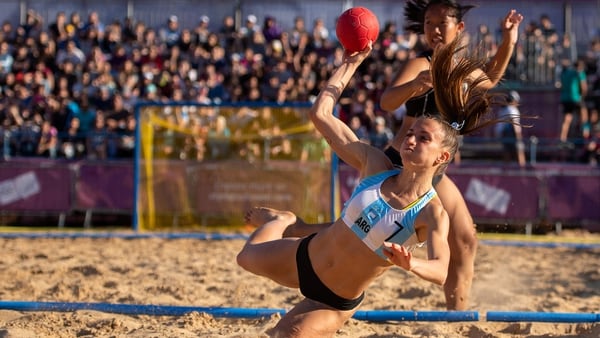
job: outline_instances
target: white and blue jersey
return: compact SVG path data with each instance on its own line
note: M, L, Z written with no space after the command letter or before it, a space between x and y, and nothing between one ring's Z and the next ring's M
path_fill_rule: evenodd
M354 190L351 197L345 204L341 216L346 225L373 251L387 261L387 257L383 253L383 242L397 243L411 250L418 245L422 245L418 240L415 232L414 223L419 212L430 200L436 196L436 192L433 187L428 192L406 207L400 210L392 207L382 198L380 189L383 182L388 178L399 174L402 170L394 169L364 178Z

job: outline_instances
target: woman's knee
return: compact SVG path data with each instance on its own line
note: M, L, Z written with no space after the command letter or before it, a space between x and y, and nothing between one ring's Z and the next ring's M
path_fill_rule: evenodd
M237 255L236 258L237 264L241 267L246 270L251 271L252 261L248 246L248 244L247 243Z

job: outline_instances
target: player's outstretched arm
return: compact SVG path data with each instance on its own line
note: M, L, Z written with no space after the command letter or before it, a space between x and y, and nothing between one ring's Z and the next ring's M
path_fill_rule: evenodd
M322 89L309 113L309 115L315 127L323 136L339 157L345 162L360 170L365 161L367 144L360 142L354 132L350 129L348 125L333 115L334 108L342 92L345 88L360 65L372 50L370 45L365 50L350 54L346 53L344 61L333 73Z
M489 79L489 83L486 85L488 89L496 86L503 76L513 54L514 48L518 40L520 23L523 21L523 16L515 10L513 9L508 12L501 24L502 34L502 41L498 48L497 52L487 64L484 71Z

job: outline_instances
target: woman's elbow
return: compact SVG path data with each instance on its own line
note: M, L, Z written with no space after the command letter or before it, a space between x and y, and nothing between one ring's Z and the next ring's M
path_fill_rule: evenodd
M443 286L445 283L447 279L447 269L446 272L439 275L438 278L434 283L440 286Z

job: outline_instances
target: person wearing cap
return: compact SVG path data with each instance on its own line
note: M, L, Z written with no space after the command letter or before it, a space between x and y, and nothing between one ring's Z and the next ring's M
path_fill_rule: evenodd
M392 131L387 125L386 119L381 116L376 116L373 127L369 134L369 140L371 145L380 149L384 150L390 143L393 139L394 136Z
M517 91L511 90L506 95L504 103L498 112L498 117L501 119L512 120L517 124L508 123L510 122L499 123L495 126L494 131L495 136L501 141L504 150L503 157L505 161L513 161L515 156L520 167L526 166L525 149L522 133L522 127L520 124L520 120L521 114L518 108L520 101L520 96Z
M246 21L244 25L239 29L239 34L241 39L243 43L244 49L251 45L255 33L262 33L261 27L257 23L257 16L251 14L246 17Z
M172 15L168 18L166 27L162 28L159 35L161 42L165 44L167 48L170 48L177 44L180 38L181 32L179 24L179 20L176 15Z
M257 23L257 17L255 15L251 14L247 16L247 23L249 23L253 25Z
M198 23L194 29L192 33L192 41L197 45L204 45L208 41L208 37L211 33L209 29L210 18L206 15L202 15Z

